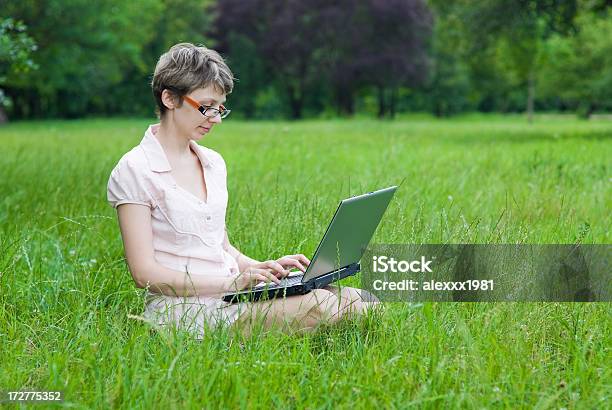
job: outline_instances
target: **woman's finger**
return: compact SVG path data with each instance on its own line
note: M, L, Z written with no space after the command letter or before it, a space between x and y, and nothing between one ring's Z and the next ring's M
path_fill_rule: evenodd
M251 287L256 285L262 282L267 283L271 282L270 281L264 274L256 273L255 273L251 275L252 281L250 284Z
M294 255L297 259L299 261L307 266L310 264L310 261L305 255L301 254L297 254L295 255Z
M264 269L259 269L258 272L260 274L264 277L264 281L267 283L269 283L271 281L275 282L276 284L280 284L280 280L273 274L269 271Z
M295 259L287 257L280 260L283 262L281 262L285 267L290 266L296 267L297 268L301 271L303 272L307 269L296 259Z
M277 278L281 279L289 275L290 271L291 270L285 269L282 273L274 272L273 273Z
M285 274L285 270L283 266L278 262L273 260L270 260L265 262L266 267L279 274L279 275L283 275Z
M293 255L288 255L286 256L292 259L297 260L307 266L310 264L310 261L305 255L301 254L297 254Z
M252 280L251 285L254 285L260 282L266 282L266 277L261 274L254 273L250 276Z

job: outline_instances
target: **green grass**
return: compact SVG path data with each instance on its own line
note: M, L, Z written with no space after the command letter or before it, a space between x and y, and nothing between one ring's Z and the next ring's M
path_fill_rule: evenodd
M609 303L577 304L542 303L388 304L383 315L354 320L299 338L275 333L259 334L242 341L221 330L196 343L185 333L159 333L136 318L143 310L142 292L134 287L123 259L123 250L114 210L106 203L106 183L111 170L121 156L140 141L147 125L155 120L101 119L97 120L26 122L0 127L0 390L65 390L65 405L78 408L233 408L237 407L320 408L610 408L611 395L611 311ZM221 153L227 162L230 199L227 218L231 241L247 255L264 260L297 251L312 254L340 198L404 181L375 236L376 243L575 243L610 243L612 121L582 121L560 116L541 116L530 126L520 117L470 116L444 121L415 116L392 122L357 120L286 122L225 122L202 142ZM358 286L358 277L344 283Z

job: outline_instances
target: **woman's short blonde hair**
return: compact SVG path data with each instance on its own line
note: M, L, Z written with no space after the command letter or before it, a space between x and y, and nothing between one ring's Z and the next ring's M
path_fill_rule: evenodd
M156 65L151 84L153 94L157 104L156 111L157 117L161 119L167 110L161 100L162 90L167 89L176 97L178 108L182 105L182 97L196 89L213 85L218 92L228 95L232 92L234 81L233 74L219 53L202 45L197 46L191 43L180 43L172 46L168 51L161 55Z

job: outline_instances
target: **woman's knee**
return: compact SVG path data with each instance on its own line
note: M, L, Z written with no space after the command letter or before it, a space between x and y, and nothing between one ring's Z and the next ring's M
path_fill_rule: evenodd
M340 302L334 293L325 289L314 289L310 292L302 296L301 305L299 311L302 312L302 318L311 324L316 324L324 322L334 322L338 320L340 316Z
M369 309L380 302L378 298L369 292L365 290L346 286L338 287L334 285L331 285L325 288L335 294L340 299L342 307L345 313L364 314Z

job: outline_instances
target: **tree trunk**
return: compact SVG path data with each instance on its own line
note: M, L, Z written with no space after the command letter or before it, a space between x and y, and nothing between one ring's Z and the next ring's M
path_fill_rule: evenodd
M391 89L391 95L389 108L390 116L393 119L395 116L396 112L396 108L398 91L397 87L395 87Z
M589 102L588 107L586 114L586 118L589 119L590 119L591 115L594 113L595 109L595 108L594 104L590 103Z
M2 106L0 104L0 125L7 123L8 123L8 118Z
M354 97L353 93L351 89L347 89L345 93L343 98L344 104L344 109L346 114L350 116L351 116L355 113Z
M353 90L349 87L343 87L341 86L336 89L337 114L340 116L343 115L347 115L352 116L354 113L354 97Z
M298 89L297 91L294 86L290 85L287 88L288 98L289 96L289 102L291 110L291 119L300 119L302 111L302 99Z
M535 91L535 79L534 68L531 68L529 72L528 79L528 91L527 106L527 110L528 122L531 123L533 122L534 105Z
M378 118L383 118L386 112L384 87L379 85L378 90L378 103L379 107L378 114Z

